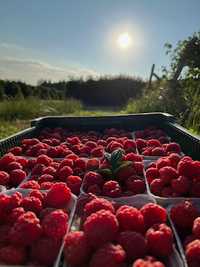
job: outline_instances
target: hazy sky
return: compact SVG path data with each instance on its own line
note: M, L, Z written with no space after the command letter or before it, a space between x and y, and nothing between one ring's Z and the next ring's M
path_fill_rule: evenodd
M167 65L168 58L165 54L164 45L166 41L176 45L178 40L184 39L195 31L200 31L200 0L77 0L0 0L0 78L20 79L34 84L40 79L63 80L70 76L81 76L105 74L122 74L137 75L148 78L152 63L156 64L157 71L163 65ZM126 49L122 49L117 42L118 36L124 32L128 33L131 40L130 46Z

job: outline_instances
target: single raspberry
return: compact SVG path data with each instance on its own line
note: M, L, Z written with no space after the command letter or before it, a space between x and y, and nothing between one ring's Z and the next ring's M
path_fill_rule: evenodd
M184 176L179 176L178 178L171 181L171 184L172 188L174 191L175 192L182 195L187 194L190 188L190 182L188 178Z
M169 159L165 157L161 157L163 158L158 159L156 163L156 167L158 170L162 168L162 167L171 166L171 163Z
M65 159L69 159L73 160L73 161L77 159L79 157L75 154L71 153L72 154L68 154L65 158Z
M64 245L64 251L65 261L71 266L81 266L88 262L90 256L91 250L88 244L88 241L86 236L84 232L82 231L77 231L68 233L65 238ZM78 258L77 256L78 254Z
M56 169L54 167L50 166L49 166L45 168L44 168L42 173L44 174L42 175L47 174L54 176L56 173Z
M7 168L6 168L8 172L9 172L13 170L19 169L23 169L23 166L18 162L12 162L8 164Z
M137 139L136 140L136 144L139 151L143 150L141 149L147 146L147 141L143 139L139 138Z
M128 259L131 261L140 257L144 257L146 253L146 241L142 234L135 232L130 231L126 231L120 233L117 239L117 242L122 246L126 253ZM134 250L133 248L134 246Z
M92 214L88 217L86 219L83 226L85 233L88 239L91 246L94 247L99 247L105 243L114 240L118 231L118 222L115 215L109 211L107 210L100 210Z
M62 243L51 238L46 237L42 237L32 244L31 249L31 258L33 261L38 263L43 266L53 266L53 264L55 261L59 252L59 251L61 244Z
M12 210L9 214L7 218L7 222L10 224L14 224L21 215L25 213L25 211L23 207L19 207L12 209Z
M15 192L15 193L11 195L9 204L9 208L12 209L20 206L23 198L22 194L19 192Z
M47 206L58 208L63 208L61 207L67 206L67 205L71 199L71 191L67 186L65 183L56 183L52 185L52 186L48 192L45 198L45 202Z
M0 248L0 262L6 265L23 265L25 263L27 255L25 249L22 247L17 247L10 245L3 247Z
M11 153L10 152L6 154L0 159L0 166L4 167L4 168L8 166L9 163L16 161L16 157Z
M194 220L193 225L192 231L195 236L195 237L200 239L200 217L198 217Z
M73 168L74 164L73 160L71 159L65 159L63 160L62 160L59 167L61 168L65 166L69 166L69 167Z
M22 148L18 146L12 148L8 151L11 153L16 156L21 154L22 152Z
M90 262L89 267L100 267L105 266L105 267L109 266L110 267L122 267L125 262L126 258L126 254L122 247L120 245L116 245L109 243L107 243L104 245L95 252L92 257Z
M180 145L174 142L167 144L166 148L166 152L171 153L176 153L180 154L181 153L181 149Z
M0 214L7 211L9 208L10 210L10 205L11 197L5 194L0 194Z
M147 203L140 210L144 218L144 221L146 228L147 229L155 224L161 223L165 223L167 219L167 214L166 209L154 203Z
M159 177L159 172L157 168L156 168L151 167L146 170L146 175L147 179L152 178L150 179L155 179Z
M94 185L89 186L87 190L87 193L91 193L95 195L100 196L102 194L102 190L101 189L98 185L94 184Z
M18 156L16 159L17 162L21 164L23 168L29 167L28 166L28 159L24 158L25 157Z
M17 170L12 170L10 173L10 181L13 186L17 186L24 180L27 175L26 172L20 169L15 169Z
M172 221L175 223L178 228L183 229L191 229L193 222L199 215L199 213L197 209L192 203L188 201L184 201L184 202L178 204L171 208L170 214L171 216Z
M98 173L91 171L89 171L89 172L85 174L83 182L84 183L84 187L87 188L92 185L96 185L94 184L101 186L102 186L104 181L101 175Z
M159 140L155 139L151 139L147 141L147 146L152 147L161 147L161 144Z
M142 214L139 210L135 208L130 206L124 205L119 208L116 213L116 216L118 220L120 228L123 231L134 231L142 233L144 232L144 219Z
M146 186L144 180L142 180L136 176L137 177L132 176L130 177L126 180L126 184L127 190L132 192L134 194L140 194L145 192L146 188Z
M0 171L0 185L8 185L10 180L10 175L8 173L4 171Z
M67 224L68 220L68 216L64 211L60 210L55 210L46 215L42 221L42 227L44 232L48 237L53 238L58 240L62 238L65 234L67 230L68 225Z
M44 164L45 166L49 166L52 162L54 160L46 155L41 155L37 157L37 164Z
M164 187L164 184L162 180L160 179L154 179L150 184L150 189L152 193L153 194L159 196L161 196L162 193L161 193Z
M75 167L77 167L81 169L83 171L87 170L86 169L86 160L82 158L79 158L75 160L74 163Z
M121 189L121 188L118 182L116 181L115 181L109 180L111 181L107 181L103 186L103 195L110 197L120 197L122 192Z
M27 189L38 189L39 191L40 187L40 186L38 182L34 180L30 180L25 182L21 185L20 184L20 188Z
M99 164L100 164L98 159L92 158L93 159L88 159L86 166L86 169L89 170L95 170L99 168Z
M40 199L37 198L32 196L26 196L28 197L24 197L21 204L23 208L27 211L32 211L37 214L39 214L42 209L42 204L40 200Z
M166 155L166 153L164 149L165 148L160 147L156 147L152 149L151 155L154 156L162 156Z
M143 176L144 165L143 162L134 162L133 164L135 171L137 175Z
M68 176L73 175L73 171L71 167L67 166L66 166L62 167L62 168L58 170L57 175L58 179L62 181L65 181Z
M160 256L163 257L168 256L172 253L173 249L173 237L172 230L165 224L153 224L155 225L150 228L149 228L147 232L146 231L147 247L149 252L156 256Z
M152 257L146 256L148 257L146 257L143 259L138 259L133 263L132 267L165 267L165 265L163 263Z
M73 194L78 195L79 195L82 182L82 179L78 176L71 175L67 177L66 182L67 185L70 189Z
M102 157L104 153L104 148L101 146L99 146L91 150L91 155L94 157Z
M54 184L53 182L44 182L40 185L40 189L43 190L47 190L51 189Z
M12 244L21 245L29 245L39 238L42 232L42 230L39 219L38 219L34 213L29 211L19 216L17 220L11 229L9 235L9 239Z
M171 165L171 166L175 168L176 169L179 162L181 158L181 156L179 154L175 153L171 153L168 157L169 161L170 159Z
M115 211L114 208L111 202L105 199L101 198L94 198L94 199L87 203L84 208L84 215L87 217L91 215L91 214L103 209L103 210L107 210L111 211L114 215Z
M176 170L173 168L169 166L166 166L159 169L160 178L163 182L163 183L167 185L168 184L174 179L178 178L178 174Z
M143 158L141 158L143 157L132 152L127 154L126 153L124 160L126 161L141 162Z
M198 239L197 239L193 241L186 246L186 252L185 252L188 263L190 267L198 267L200 262L200 240Z
M38 183L41 184L44 182L51 182L55 179L54 178L52 175L48 174L45 174L41 175L38 179Z
M177 170L180 176L181 175L186 176L186 177L190 177L193 171L192 160L192 159L185 157L183 157L179 162L177 166Z
M134 140L128 139L126 140L125 140L123 144L124 146L125 151L128 152L135 152L136 150L136 142Z

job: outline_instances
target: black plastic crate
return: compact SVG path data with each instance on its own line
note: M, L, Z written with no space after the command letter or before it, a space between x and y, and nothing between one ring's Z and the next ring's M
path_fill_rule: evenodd
M62 116L42 117L31 121L31 127L25 130L0 141L0 155L4 154L7 150L16 145L20 144L20 141L24 138L37 137L42 128L49 127L49 128L62 127L67 128L71 130L77 130L81 131L86 130L96 130L101 131L107 128L119 128L132 131L141 130L147 127L151 126L155 126L164 130L174 141L179 143L182 147L184 153L193 157L193 159L197 159L200 160L200 138L194 135L190 134L187 130L176 123L176 119L171 115L166 113L141 113L139 114L120 115L108 116L97 116L99 117L91 116L80 117L68 116Z

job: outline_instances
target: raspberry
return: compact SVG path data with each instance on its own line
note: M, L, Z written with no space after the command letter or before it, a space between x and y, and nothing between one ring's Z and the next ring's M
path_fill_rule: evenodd
M54 178L52 175L48 174L44 174L40 176L38 180L39 185L40 184L44 182L51 182L55 179Z
M104 181L101 175L98 173L91 171L89 171L89 172L85 174L84 178L83 182L84 180L84 187L88 188L89 186L97 184L96 185L102 186Z
M184 157L179 161L179 162L177 166L177 170L180 176L181 175L186 176L186 177L190 177L193 171L192 160L190 158Z
M88 187L87 192L90 193L91 193L98 196L102 194L102 192L101 188L97 185L92 185Z
M166 209L154 203L149 203L145 205L140 210L144 218L144 221L146 228L147 229L155 224L161 223L165 223L167 219L167 214Z
M171 163L169 159L167 158L163 158L165 157L158 159L156 163L156 166L158 170L162 168L162 167L171 166Z
M6 169L8 170L6 171L10 171L9 172L13 170L19 169L23 169L23 167L20 163L16 162L12 162L10 163L9 163Z
M160 179L154 179L151 183L150 185L150 189L153 194L156 195L160 196L163 189L164 185L163 181Z
M44 232L48 237L53 238L58 240L62 238L65 234L67 230L68 224L67 226L68 219L68 215L61 210L56 210L51 212L44 217L42 221L42 227Z
M134 164L133 164L136 174L139 175L143 176L143 174L144 166L142 162L134 162Z
M8 223L10 224L14 224L21 215L25 213L24 208L20 207L19 207L12 209L12 210L9 214L7 220Z
M79 168L83 171L87 170L86 169L86 163L85 159L79 158L75 160L74 163L75 167Z
M18 156L16 159L17 162L21 164L23 168L29 167L28 166L28 159L24 158L25 157Z
M166 152L170 153L174 152L172 153L176 153L180 154L181 152L181 148L179 144L175 143L172 142L172 143L167 144L166 148Z
M195 206L190 202L189 201L185 201L181 203L180 203L173 207L171 209L170 213L172 221L175 223L178 228L183 229L191 229L193 222L199 215L199 213Z
M69 187L73 194L78 195L80 192L80 188L82 183L82 179L78 176L75 176L71 175L67 177L66 182L68 187Z
M10 181L13 186L17 186L24 180L26 176L26 172L20 169L15 169L17 170L12 170L10 173Z
M164 256L162 257L168 256L172 253L173 249L173 237L172 230L165 224L155 224L155 225L148 229L147 233L146 231L147 247L149 252L156 256Z
M67 186L65 183L56 183L52 185L52 186L48 192L45 198L45 202L47 206L58 208L63 208L61 207L67 206L67 205L71 199L71 191Z
M126 255L125 251L123 249L120 245L115 245L110 243L106 243L106 244L97 250L93 255L90 262L89 267L101 267L103 266L108 267L106 266L113 267L119 267L123 266L123 263L125 263Z
M20 188L27 189L40 189L40 186L37 181L33 180L29 180L31 181L28 181L24 183L20 186Z
M64 246L64 251L65 261L71 266L81 266L85 264L89 259L91 251L90 246L89 248L87 238L84 232L80 231L75 231L77 232L72 232L66 235L68 236L65 237ZM77 256L78 254L78 258Z
M134 140L128 139L124 141L124 148L126 152L135 152L136 150L136 144Z
M121 188L118 182L117 181L113 181L111 180L107 182L103 185L103 195L110 197L120 197L121 195Z
M94 157L102 157L104 153L104 148L101 146L99 146L91 150L91 155Z
M49 166L45 168L44 168L42 173L44 174L42 175L47 174L54 176L56 173L56 169L54 167L50 166Z
M197 239L193 241L186 246L186 256L188 263L190 267L198 267L200 262L200 240Z
M147 141L143 139L139 138L136 140L136 144L139 151L143 150L141 149L147 146Z
M43 164L36 164L33 168L31 174L34 175L39 175L37 176L42 175L44 168L45 170L45 165Z
M183 245L185 249L187 245L193 241L197 239L194 235L188 235L184 240Z
M12 148L8 151L11 153L16 156L16 155L20 155L22 152L22 148L18 146Z
M131 191L134 194L139 194L144 193L146 188L145 183L143 180L139 179L136 177L130 177L126 180L126 184L127 190Z
M23 265L25 263L26 259L26 252L24 248L18 246L18 247L13 246L11 245L7 245L9 246L1 247L0 250L0 262L5 264L8 265Z
M8 184L10 180L10 176L7 172L1 171L0 172L0 185L8 185Z
M40 199L37 198L32 196L26 196L28 197L24 197L21 204L23 208L27 211L32 211L37 214L39 214L42 209L42 204L40 200Z
M152 178L150 179L155 179L159 177L159 172L157 168L156 168L150 167L152 168L148 168L146 171L146 175L147 179Z
M140 161L142 161L142 157L141 156L136 154L132 152L125 155L125 161L142 162Z
M105 199L101 198L94 198L94 199L87 203L84 208L84 215L87 217L91 215L91 214L103 209L104 210L108 210L114 214L115 212L114 208L111 202Z
M6 211L7 211L10 206L10 202L11 198L10 196L4 194L0 194L0 213Z
M52 266L56 259L60 249L61 243L57 241L47 237L42 237L32 244L31 249L31 258L35 263L35 261L41 265L44 266Z
M51 188L54 184L51 182L44 182L40 185L40 189L43 190L47 190L51 189Z
M175 192L182 195L186 194L189 190L190 186L190 182L188 178L184 176L179 176L178 178L171 181L171 184L172 188L174 191Z
M9 239L11 243L18 245L27 245L31 244L41 236L42 230L39 219L36 216L33 212L27 212L18 217L18 218L14 225L11 229L9 233Z
M0 166L4 167L5 169L6 165L7 167L9 163L16 161L16 160L15 156L11 153L8 153L4 155L0 160Z
M123 231L134 231L142 233L144 232L144 219L142 214L139 210L135 208L130 206L124 205L119 208L116 213L116 216L118 220L120 228Z
M161 144L159 140L155 139L151 139L147 141L147 146L152 147L161 147Z
M45 166L49 166L52 162L54 160L46 155L41 155L39 156L38 156L37 160L37 164L44 164Z
M162 156L166 155L164 148L160 147L155 147L157 148L152 149L151 155L154 156Z
M110 212L111 211L105 210L100 210L95 213L91 214L86 220L83 226L85 233L88 238L89 242L92 247L99 247L105 243L114 240L115 237L118 231L118 222L115 215Z
M147 257L144 258L146 259L137 259L132 266L133 267L165 267L165 265L161 262L156 260L155 258L147 256Z
M193 225L192 231L195 236L195 237L200 239L200 217L198 217L194 220Z
M11 195L10 199L9 208L12 209L20 206L23 198L21 193L19 192L15 192L15 193Z
M71 167L67 166L65 166L60 169L58 171L57 175L59 180L64 181L65 181L68 176L73 175L73 171Z
M144 237L139 233L130 231L126 231L120 233L117 240L120 245L122 246L126 253L128 259L131 261L140 257L144 257L146 253L146 241ZM133 248L134 246L134 250Z
M181 158L181 156L179 154L175 153L171 153L168 157L169 161L170 159L171 165L172 167L177 168L177 166Z
M99 160L97 159L91 158L93 159L88 159L86 166L86 169L89 170L94 170L99 168Z
M163 182L163 183L167 185L168 184L174 179L178 178L178 174L176 170L173 168L169 166L166 166L159 169L160 178Z

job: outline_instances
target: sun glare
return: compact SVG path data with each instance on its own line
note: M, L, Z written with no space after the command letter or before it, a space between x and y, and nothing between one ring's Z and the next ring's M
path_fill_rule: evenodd
M120 48L125 49L126 49L130 46L131 42L131 38L129 34L126 32L124 33L122 33L118 36L117 41L118 44Z

